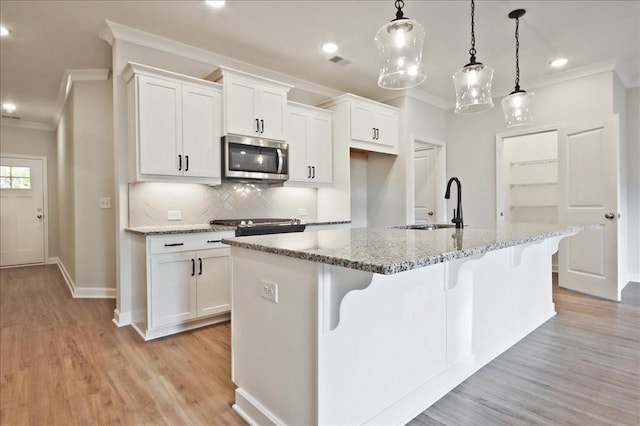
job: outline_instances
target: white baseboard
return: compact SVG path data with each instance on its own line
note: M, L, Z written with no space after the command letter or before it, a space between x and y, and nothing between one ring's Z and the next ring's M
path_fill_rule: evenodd
M46 264L57 264L73 298L115 298L116 296L115 288L85 287L77 286L71 277L60 258L56 257L52 257L46 260Z
M115 308L114 312L114 316L113 321L116 326L121 327L126 326L132 324L132 319L131 312L122 312Z

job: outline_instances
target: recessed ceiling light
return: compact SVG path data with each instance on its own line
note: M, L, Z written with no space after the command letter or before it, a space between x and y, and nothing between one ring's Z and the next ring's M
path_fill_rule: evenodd
M14 112L17 108L18 107L14 104L8 103L3 103L2 106L3 109L8 112Z
M550 65L555 68L559 68L564 66L568 63L568 59L566 58L557 58L550 62Z
M2 26L0 26L0 36L3 37L7 36L11 33L10 32L6 27Z
M206 4L207 4L210 6L217 8L221 8L225 5L226 1L224 0L205 0Z
M338 46L334 43L326 43L322 45L322 50L326 53L333 53L337 51L338 50Z

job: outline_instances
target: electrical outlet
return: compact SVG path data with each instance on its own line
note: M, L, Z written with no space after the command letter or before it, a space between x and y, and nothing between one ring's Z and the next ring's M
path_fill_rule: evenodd
M273 303L278 303L278 286L277 284L262 280L261 283L261 296L266 299L275 302Z
M298 215L301 216L306 216L307 214L307 209L305 208L299 208L298 211Z
M101 209L110 209L111 207L111 198L107 197L102 197L101 199L100 197L99 205Z
M168 211L168 220L171 221L177 221L182 220L182 212L180 211Z

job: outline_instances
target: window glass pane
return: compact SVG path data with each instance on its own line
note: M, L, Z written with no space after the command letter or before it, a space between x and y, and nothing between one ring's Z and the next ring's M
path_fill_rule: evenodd
M0 189L10 189L11 187L10 178L6 177L0 177Z
M10 166L0 166L0 176L3 177L9 177L10 175Z
M29 178L30 176L30 167L12 167L12 169L11 173L12 177L24 177Z
M30 178L26 177L27 178L12 178L12 188L15 189L30 189L31 185Z

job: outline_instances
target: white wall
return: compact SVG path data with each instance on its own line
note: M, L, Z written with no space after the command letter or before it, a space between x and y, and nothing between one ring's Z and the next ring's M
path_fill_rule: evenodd
M49 258L58 257L58 187L57 180L58 176L56 135L54 131L41 130L4 125L0 127L0 154L7 154L46 157L47 163L48 234L48 254Z

